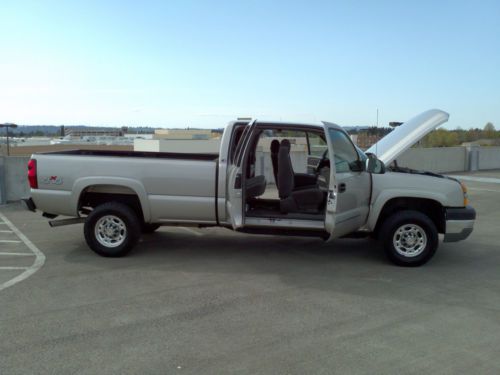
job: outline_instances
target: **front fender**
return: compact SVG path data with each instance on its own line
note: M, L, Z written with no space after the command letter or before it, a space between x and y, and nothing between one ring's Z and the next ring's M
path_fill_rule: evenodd
M442 193L412 189L406 189L403 194L400 189L384 189L375 199L371 205L370 212L367 223L367 227L371 230L374 230L381 212L386 203L392 199L397 198L416 198L433 200L439 203L443 206L446 206L448 200L446 195Z
M74 210L75 216L78 216L78 205L81 194L87 187L98 185L111 185L123 187L130 189L135 192L139 199L144 217L144 222L149 222L151 218L151 213L147 193L143 185L138 181L133 179L118 177L109 177L96 176L92 177L83 177L75 180L72 189L71 206Z

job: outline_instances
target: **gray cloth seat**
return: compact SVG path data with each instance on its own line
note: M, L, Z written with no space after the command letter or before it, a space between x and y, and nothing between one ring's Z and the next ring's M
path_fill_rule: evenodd
M307 187L312 187L317 184L317 176L312 175L303 173L294 173L294 184L296 191L300 188ZM278 156L280 147L280 143L276 138L271 142L270 149L271 157L273 172L274 177L276 186L278 187Z
M266 188L266 181L265 176L261 175L249 178L245 181L245 186L246 186L245 190L246 198L252 198L257 197L261 195L265 192Z
M283 213L294 212L302 212L319 211L324 205L326 196L326 192L320 190L317 184L301 186L297 188L295 185L295 175L291 161L290 154L290 142L286 139L281 142L278 157L278 189L280 201L280 209Z
M273 172L274 177L276 186L278 187L278 155L280 147L280 142L276 139L275 139L271 142L270 149L271 157Z

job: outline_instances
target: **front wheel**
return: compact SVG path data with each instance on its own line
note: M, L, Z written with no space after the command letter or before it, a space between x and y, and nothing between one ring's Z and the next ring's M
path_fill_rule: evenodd
M385 252L388 258L394 263L401 266L413 267L423 265L431 259L437 250L439 241L438 232L432 220L427 216L421 212L409 210L397 212L386 219L382 225L379 235L379 237L383 243Z
M85 239L88 245L93 251L102 256L109 257L120 257L125 255L133 248L140 238L141 228L141 224L137 215L130 207L124 204L115 202L110 202L97 206L87 217L84 226L84 233Z

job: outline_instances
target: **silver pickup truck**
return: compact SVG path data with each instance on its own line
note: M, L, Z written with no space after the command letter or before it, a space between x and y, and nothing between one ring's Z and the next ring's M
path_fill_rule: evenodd
M246 233L309 236L317 236L327 240L349 236L369 235L380 240L389 259L398 265L417 266L425 263L433 256L438 246L440 232L446 243L466 239L473 230L475 210L468 206L466 186L455 179L436 174L398 167L395 161L399 155L433 129L448 120L449 114L439 110L429 110L405 122L364 153L354 145L349 136L340 126L331 123L309 124L251 121L233 121L227 126L222 136L219 154L98 151L81 150L34 154L28 164L28 177L31 188L31 197L25 201L30 210L41 210L50 220L61 214L72 218L50 221L52 226L84 222L84 236L89 247L100 255L111 257L124 256L134 247L142 233L152 232L161 226L220 226ZM262 155L266 155L272 174L267 178L260 167ZM304 151L302 159L295 157L297 147Z

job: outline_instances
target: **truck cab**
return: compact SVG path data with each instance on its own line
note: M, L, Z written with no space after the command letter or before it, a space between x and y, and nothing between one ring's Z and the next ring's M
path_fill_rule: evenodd
M356 231L363 225L368 216L371 185L370 173L366 169L363 154L359 152L348 135L341 127L330 123L320 125L254 121L241 126L241 140L231 145L227 165L220 166L221 170L227 168L227 182L226 219L233 229L242 231L255 232L263 230L275 233L313 235L331 239ZM265 176L263 168L257 165L263 156L268 159L266 164L272 166L272 173ZM294 148L300 148L302 157L292 156ZM220 163L226 163L225 159L221 157Z

